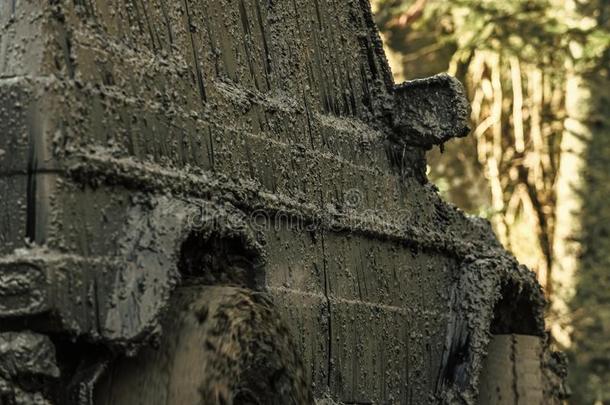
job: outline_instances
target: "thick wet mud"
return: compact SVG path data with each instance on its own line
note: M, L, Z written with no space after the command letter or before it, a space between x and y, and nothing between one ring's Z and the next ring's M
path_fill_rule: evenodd
M19 0L0 4L0 207L0 276L7 287L0 289L0 314L16 330L30 329L53 337L63 359L72 341L104 347L114 355L133 355L172 334L161 322L165 314L177 312L169 298L179 284L238 285L267 294L288 327L314 397L349 403L475 403L479 373L492 332L542 336L544 299L532 273L501 248L488 224L446 204L426 178L425 150L467 133L467 104L457 83L446 76L395 86L366 0L247 1L243 0L59 1ZM60 381L83 387L76 401L86 401L104 368L95 368L98 358L76 370L63 366Z

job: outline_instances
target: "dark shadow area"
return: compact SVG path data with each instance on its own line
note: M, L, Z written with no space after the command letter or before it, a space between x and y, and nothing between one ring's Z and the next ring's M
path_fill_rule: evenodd
M516 286L509 282L505 282L501 290L501 297L494 307L494 318L490 326L490 332L494 335L515 334L540 336L540 332L536 314L534 310L538 306L530 300L526 291L520 289Z
M221 237L215 234L209 237L197 232L192 232L182 244L178 266L182 279L182 284L221 285L234 285L254 289L260 289L263 285L264 281L262 264L257 252L247 247L245 241L238 237Z

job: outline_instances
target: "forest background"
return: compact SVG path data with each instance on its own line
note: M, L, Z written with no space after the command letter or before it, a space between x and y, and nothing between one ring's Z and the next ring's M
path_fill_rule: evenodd
M471 118L473 131L469 137L446 144L443 152L436 150L429 154L429 176L446 199L465 211L488 218L501 241L522 262L535 271L548 299L547 322L557 348L568 353L571 404L610 404L610 0L373 0L373 6L396 82L447 72L459 78L465 85L472 108Z

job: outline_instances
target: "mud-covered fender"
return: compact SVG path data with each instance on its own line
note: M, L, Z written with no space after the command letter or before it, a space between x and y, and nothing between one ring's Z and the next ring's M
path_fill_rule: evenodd
M259 260L251 271L262 271L263 251L243 213L228 203L219 204L195 199L184 200L168 197L158 197L149 200L146 204L136 204L131 210L120 245L122 266L116 274L109 290L111 296L107 312L102 324L102 335L113 342L138 342L155 334L159 326L159 318L168 304L169 296L181 277L178 266L182 244L191 233L196 232L198 237L205 238L214 234L220 238L238 238L248 250L253 251Z
M257 273L256 280L264 279L263 271L264 255L262 247L249 225L245 214L228 203L216 203L194 199L183 200L173 197L142 196L134 196L134 203L128 207L127 219L119 236L117 253L110 256L85 257L53 251L43 247L21 249L0 259L0 319L12 322L28 319L30 329L45 333L60 333L109 346L125 352L132 352L159 332L159 319L166 308L172 290L179 284L181 277L178 266L183 242L191 235L204 239L210 236L237 239L255 260L249 270Z
M475 404L477 398L479 376L492 334L518 334L540 336L544 336L544 324L543 315L545 299L533 272L517 263L515 259L502 249L491 249L483 254L466 257L461 264L451 295L449 306L450 313L442 362L437 381L437 393L441 403L460 404Z

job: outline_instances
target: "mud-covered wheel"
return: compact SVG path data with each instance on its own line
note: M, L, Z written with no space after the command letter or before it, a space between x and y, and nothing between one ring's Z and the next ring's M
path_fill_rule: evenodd
M182 287L173 298L171 309L164 323L163 335L157 348L144 348L135 358L116 361L95 389L95 405L150 405L231 404L235 405L256 404L313 404L309 386L306 380L301 361L295 349L288 330L282 322L271 301L263 294L239 288L215 286Z

